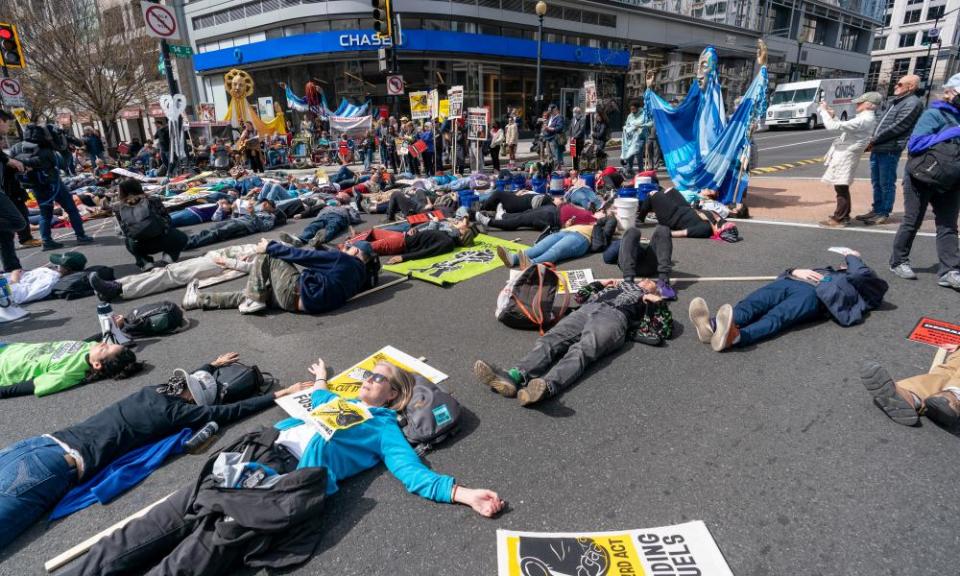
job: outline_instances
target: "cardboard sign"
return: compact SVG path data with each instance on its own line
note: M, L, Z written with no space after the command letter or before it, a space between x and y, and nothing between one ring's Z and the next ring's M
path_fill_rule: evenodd
M463 86L454 86L448 89L447 95L449 102L449 117L458 117L462 116L463 110Z
M357 396L364 379L368 376L376 364L382 360L409 372L418 374L435 384L446 380L448 376L423 362L391 346L385 347L332 378L328 381L328 389L344 398L353 398Z
M593 81L584 81L585 107L585 113L595 113L597 110L598 95L597 94L596 83Z
M312 409L309 414L309 422L315 426L320 434L328 441L337 431L347 429L362 423L372 417L368 409L359 404L353 403L341 398L335 398Z
M909 340L930 345L938 348L947 345L960 345L960 325L950 323L927 317L921 318L908 337Z
M488 125L489 122L488 117L489 112L487 108L468 108L468 139L475 141L483 141L487 139Z

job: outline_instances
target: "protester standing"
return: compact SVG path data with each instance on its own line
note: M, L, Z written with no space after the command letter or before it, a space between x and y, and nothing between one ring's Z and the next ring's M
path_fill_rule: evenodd
M574 107L569 134L570 141L574 142L574 148L572 161L574 170L580 171L580 159L584 145L586 132L586 117L584 116L580 107Z
M6 180L12 176L8 169L19 171L24 170L24 165L17 160L8 157L1 147L0 150L0 164L3 168L0 172L0 188L3 192L0 196L0 263L6 273L15 273L21 271L22 267L16 253L14 242L15 233L28 226L28 222L22 215L8 196L9 185ZM5 135L9 127L9 123L14 117L8 112L0 110L0 135Z
M83 141L89 157L91 164L95 166L97 158L106 162L105 146L101 138L93 129L94 128L87 126L89 127L84 128L84 136Z
M920 78L911 74L898 79L894 89L894 97L888 104L881 116L868 147L870 153L871 180L873 187L873 204L870 212L854 217L868 225L887 223L892 211L896 195L897 165L912 130L923 110L923 103L915 94Z
M643 155L647 136L648 118L638 102L631 102L630 111L624 123L622 137L621 163L627 172L632 172L635 164L638 170L643 167Z
M875 110L882 100L878 92L867 92L852 101L856 104L856 117L845 121L835 119L835 112L823 101L820 105L820 115L825 128L832 131L839 131L840 135L835 139L825 157L826 171L821 181L834 185L837 201L835 213L820 224L829 227L844 227L849 225L851 205L850 189L859 160L873 135L876 124Z
M564 133L564 120L560 113L559 108L554 104L550 104L547 113L547 117L543 124L541 135L542 142L552 154L556 169L562 168L563 164L563 143L561 139Z
M497 174L501 170L500 159L500 150L505 141L504 132L500 127L499 123L495 121L492 124L489 136L490 140L489 151L492 161L493 169Z
M512 170L516 168L516 152L519 139L519 118L516 114L516 109L511 109L506 126L504 128L504 140L507 150L507 154L509 161L508 167Z
M909 173L903 178L904 198L904 217L896 234L890 262L891 270L902 279L917 279L909 263L909 256L913 242L926 213L928 204L933 208L936 226L936 243L939 262L938 271L939 285L960 290L960 249L957 236L958 230L957 220L960 213L960 193L956 190L941 192L913 179ZM909 154L915 155L925 151L940 139L960 137L960 73L950 78L944 86L942 98L933 102L922 114L916 124L908 144Z

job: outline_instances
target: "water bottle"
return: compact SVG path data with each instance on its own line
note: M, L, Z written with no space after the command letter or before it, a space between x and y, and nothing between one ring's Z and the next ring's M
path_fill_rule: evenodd
M110 341L116 344L125 345L133 341L130 337L119 328L114 320L112 307L109 303L101 302L97 306L97 314L100 327L102 341Z
M6 277L0 276L0 308L5 308L9 307L12 303L12 290L10 289L8 281Z
M203 451L212 440L214 436L219 430L218 424L214 421L210 421L201 429L185 442L185 447L188 452L194 453Z

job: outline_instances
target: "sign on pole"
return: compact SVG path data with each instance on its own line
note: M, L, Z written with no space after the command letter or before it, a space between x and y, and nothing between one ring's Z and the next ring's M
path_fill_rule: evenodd
M463 110L463 86L453 86L448 89L449 113L451 117L461 117Z
M414 120L430 118L430 104L429 93L425 91L418 92L410 92L411 119Z
M489 120L488 115L489 112L487 108L468 108L468 139L475 141L482 141L486 140Z
M24 99L21 86L18 80L11 78L5 78L0 81L0 96L4 105L11 108L21 108L25 106Z
M402 75L392 75L387 77L386 81L387 85L387 94L390 96L399 96L404 94L404 83Z
M181 34L178 25L176 16L171 8L163 5L141 0L141 7L146 28L148 35L163 40L182 40Z
M593 81L584 81L585 107L585 113L595 113L597 110L598 95L597 94L596 83Z
M168 47L170 53L176 57L181 58L190 58L193 54L193 49L189 46L170 44Z

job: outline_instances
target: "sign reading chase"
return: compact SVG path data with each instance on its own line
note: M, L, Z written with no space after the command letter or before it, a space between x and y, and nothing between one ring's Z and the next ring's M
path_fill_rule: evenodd
M378 33L356 32L354 33L344 33L339 35L339 45L345 48L374 46L372 47L388 46L392 46L392 40L387 37L381 37Z

